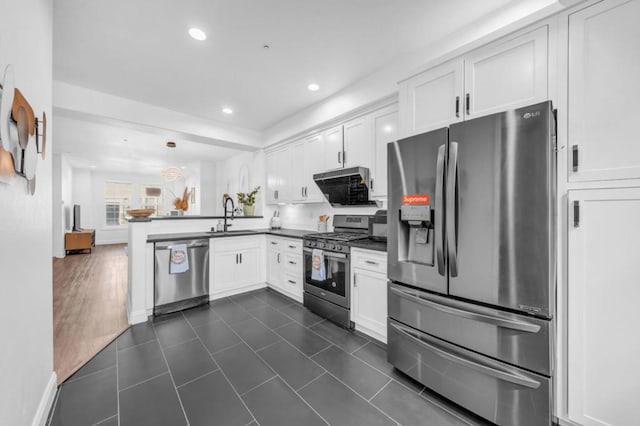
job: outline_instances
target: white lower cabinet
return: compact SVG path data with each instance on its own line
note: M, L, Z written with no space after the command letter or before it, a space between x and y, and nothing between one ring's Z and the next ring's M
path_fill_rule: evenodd
M374 251L354 248L351 252L351 284L351 318L357 330L385 343L387 342L387 263L386 252Z
M285 238L273 236L267 236L267 282L270 287L279 292L300 302L303 300L303 271L302 248L302 240Z
M210 298L215 299L247 291L264 283L264 264L262 253L264 253L264 236L214 238L210 240Z
M640 188L613 188L615 189L569 190L568 257L568 349L568 410L570 420L586 426L638 425L637 403L640 396L640 343L637 315L640 300Z

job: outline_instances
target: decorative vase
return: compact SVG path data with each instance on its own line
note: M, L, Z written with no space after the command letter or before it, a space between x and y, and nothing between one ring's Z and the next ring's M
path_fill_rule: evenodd
M246 216L254 216L255 212L255 205L246 205L246 203L243 207L245 217Z

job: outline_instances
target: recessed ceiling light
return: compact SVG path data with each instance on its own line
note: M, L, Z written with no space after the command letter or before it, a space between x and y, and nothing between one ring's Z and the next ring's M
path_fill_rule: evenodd
M228 114L232 114L233 112L233 110L232 109L228 107L224 107L222 110L223 113Z
M206 33L202 30L198 28L190 28L189 31L189 35L194 39L200 41L205 41L207 37Z
M320 87L319 86L319 85L315 83L312 83L308 85L308 90L311 91L318 91Z

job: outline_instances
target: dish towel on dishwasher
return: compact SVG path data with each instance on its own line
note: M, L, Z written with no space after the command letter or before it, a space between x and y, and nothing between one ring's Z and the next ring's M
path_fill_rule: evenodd
M184 273L189 270L189 261L187 251L187 244L176 244L171 246L170 253L170 274Z
M324 258L324 254L323 250L317 249L313 249L312 254L312 267L311 276L312 280L319 281L326 281L326 272Z

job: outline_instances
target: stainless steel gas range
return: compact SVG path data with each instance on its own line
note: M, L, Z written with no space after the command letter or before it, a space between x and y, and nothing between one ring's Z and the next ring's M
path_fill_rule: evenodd
M304 237L304 304L307 308L321 316L347 328L354 328L350 316L350 249L349 242L368 238L369 215L335 215L333 223L335 232L311 234Z

